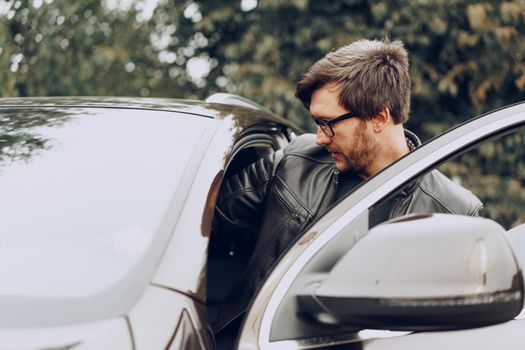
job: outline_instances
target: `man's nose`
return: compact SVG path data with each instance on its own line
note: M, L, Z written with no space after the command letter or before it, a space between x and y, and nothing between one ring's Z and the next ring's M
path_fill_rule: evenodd
M319 145L326 145L330 143L331 143L331 138L326 135L318 125L317 129L316 138L316 144Z

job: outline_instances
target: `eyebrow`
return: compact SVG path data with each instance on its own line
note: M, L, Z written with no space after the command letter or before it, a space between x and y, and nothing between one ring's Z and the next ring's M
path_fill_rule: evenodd
M314 121L315 122L317 120L323 120L328 122L329 121L338 118L336 117L331 118L323 116L321 117L314 117L314 116L310 114L310 116Z
M315 120L315 119L319 119L326 120L334 119L337 117L332 118L328 118L325 116L321 116L317 117L312 115L311 113L310 116L310 117Z

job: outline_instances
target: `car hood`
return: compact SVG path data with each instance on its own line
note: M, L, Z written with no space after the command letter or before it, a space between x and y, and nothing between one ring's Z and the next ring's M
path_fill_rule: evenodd
M88 349L120 349L125 350L134 348L127 320L122 317L93 322L67 326L53 327L39 327L10 329L0 328L0 350L22 350L47 349L51 350L60 349L73 349L77 350Z

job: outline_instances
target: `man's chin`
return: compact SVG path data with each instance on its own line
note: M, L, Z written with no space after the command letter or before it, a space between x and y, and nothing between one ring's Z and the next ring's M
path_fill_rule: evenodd
M349 165L345 162L337 161L336 164L335 163L337 169L342 173L349 171L350 169Z
M355 173L359 174L363 171L364 167L362 166L350 164L351 163L338 161L335 163L336 167L340 172L341 173Z

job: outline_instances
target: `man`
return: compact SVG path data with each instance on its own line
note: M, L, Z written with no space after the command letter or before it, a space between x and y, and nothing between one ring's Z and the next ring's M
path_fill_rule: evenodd
M256 245L242 283L229 297L214 327L216 333L244 313L253 294L279 256L306 226L325 212L334 202L343 197L363 181L373 176L421 144L416 136L402 127L407 120L410 107L410 81L408 71L408 55L401 42L360 40L328 54L312 66L302 77L297 87L296 95L308 110L318 127L316 135L304 135L297 138L285 149L248 167L238 174L224 181L217 208L219 226L249 234L258 233ZM370 213L370 226L403 214L442 212L477 216L483 205L471 192L454 183L434 169L403 189L400 193L381 204Z

